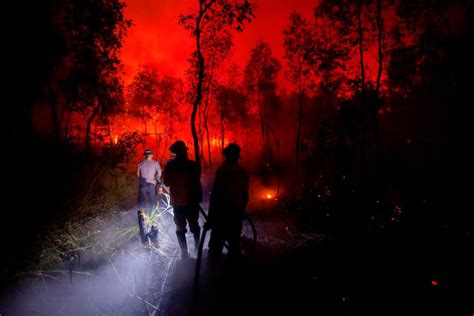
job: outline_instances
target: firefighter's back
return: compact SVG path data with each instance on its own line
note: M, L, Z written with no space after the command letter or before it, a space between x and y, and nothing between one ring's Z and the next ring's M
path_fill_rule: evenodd
M164 184L170 188L171 204L175 206L183 206L196 204L201 202L202 198L202 191L200 183L198 167L196 162L183 157L184 158L174 158L167 162L164 175Z

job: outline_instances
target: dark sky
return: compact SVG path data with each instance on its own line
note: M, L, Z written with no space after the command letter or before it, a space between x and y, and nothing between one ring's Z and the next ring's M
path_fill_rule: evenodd
M199 0L125 0L127 5L126 15L133 20L134 24L125 41L122 53L122 60L125 66L125 80L129 81L136 71L140 64L149 64L156 65L159 71L168 75L182 76L187 66L186 61L193 50L193 43L189 33L177 24L178 14L190 12ZM235 45L232 59L242 67L246 64L250 51L258 40L264 40L269 43L276 57L282 59L284 53L282 44L283 40L282 31L287 24L289 14L293 11L297 11L307 19L311 18L312 12L317 0L258 0L257 17L245 29L243 33L237 33L235 37Z

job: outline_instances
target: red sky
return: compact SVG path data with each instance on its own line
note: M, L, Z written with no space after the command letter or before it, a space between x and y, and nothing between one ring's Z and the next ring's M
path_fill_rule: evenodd
M132 19L134 24L125 40L121 55L126 73L125 77L126 83L132 78L140 64L153 64L157 66L158 70L165 74L181 76L186 68L189 55L193 51L192 40L188 32L183 29L177 22L179 13L188 13L199 0L125 0L127 5L126 12L127 17ZM233 58L241 67L245 65L251 50L258 40L263 40L270 44L275 56L281 60L283 55L282 36L282 30L287 25L289 14L293 11L299 12L304 17L310 20L316 0L258 0L258 8L256 12L257 17L251 23L247 25L243 33L237 33L234 39L235 43Z

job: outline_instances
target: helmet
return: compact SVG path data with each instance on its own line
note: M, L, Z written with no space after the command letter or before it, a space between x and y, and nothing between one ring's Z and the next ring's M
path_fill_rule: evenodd
M143 154L144 156L153 155L154 155L153 151L149 149L146 149Z
M179 141L174 142L169 148L170 151L175 154L182 154L187 152L188 148L182 140L177 140Z
M227 158L241 159L240 153L241 149L240 146L235 143L230 143L222 150L222 154Z

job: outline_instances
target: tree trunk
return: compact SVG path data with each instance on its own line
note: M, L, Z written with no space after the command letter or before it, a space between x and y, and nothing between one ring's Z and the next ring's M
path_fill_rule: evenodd
M201 172L201 165L200 156L199 141L197 132L196 127L196 117L198 109L202 99L202 88L204 76L204 69L205 63L204 58L201 51L201 21L207 9L212 3L212 1L205 6L207 7L203 7L203 0L199 0L199 14L196 20L195 39L196 37L196 50L198 62L198 79L195 98L193 102L193 107L191 115L191 129L194 146L194 152L195 160L198 165L199 173Z
M211 151L210 138L208 125L208 121L207 114L204 118L204 127L205 129L207 142L208 154L209 168L213 169L212 168L212 164Z
M72 114L72 109L69 107L68 107L66 119L64 131L64 139L68 139L69 137L69 128L70 118Z
M195 159L200 169L201 164L199 152L199 141L195 124L196 117L197 111L198 108L201 100L201 89L199 86L197 90L197 95L194 102L193 103L193 109L191 115L191 129L193 140L194 145Z
M264 111L263 106L264 108L264 105L260 103L260 90L258 90L257 95L257 104L259 112L261 129L262 139L263 147L267 146L266 145L266 138L265 133L266 135L265 128Z
M376 0L376 17L377 21L378 37L378 69L376 83L376 91L378 95L378 93L380 88L382 71L383 71L383 46L382 48L383 42L383 25L381 15L381 0Z
M146 121L143 108L143 105L141 105L140 108L140 115L142 120L144 124L144 131L143 133L146 137L147 131Z
M154 122L154 129L155 139L155 143L156 149L155 149L158 156L159 150L158 139L157 122L159 120L155 119Z
M359 48L361 75L361 89L362 95L365 90L365 71L364 62L363 43L363 39L362 18L362 0L358 0L358 7L357 18L358 22Z
M204 138L203 117L204 115L202 107L199 111L199 116L198 131L198 135L200 144L204 144ZM203 145L201 146L200 147L200 154L201 160L203 167L207 166L204 158L204 145Z
M297 122L297 126L295 150L295 161L296 165L298 165L300 157L300 148L302 124L303 106L303 93L301 79L301 73L300 73L298 85L298 109Z
M204 71L205 63L204 58L201 51L201 23L202 19L205 15L207 10L211 7L216 0L211 0L206 4L204 5L205 0L199 0L199 13L196 19L196 28L194 33L196 40L196 50L198 62L198 79L195 99L194 99L192 112L191 115L191 129L194 145L194 150L195 160L198 165L200 175L201 171L201 166L199 145L199 141L195 124L197 112L202 99L202 90L204 75Z
M221 134L221 149L223 149L225 144L224 145L225 139L225 124L223 119L220 120Z
M207 116L211 93L213 75L214 65L214 61L215 53L211 61L211 65L209 79L208 83L206 101L203 112L204 127L206 135L207 143L208 154L209 168L212 169L212 162L211 151L210 140L208 124L208 116Z
M92 124L94 119L99 112L101 106L97 101L97 104L92 113L88 119L86 127L85 143L85 147L86 149L90 149L91 143L90 135L91 129Z
M376 21L378 32L378 69L376 83L376 91L377 99L379 96L380 89L381 83L381 79L383 68L383 25L381 7L381 0L376 0ZM378 109L376 104L374 105L372 110L373 122L373 128L375 152L375 164L377 164L378 159L380 152L380 145L379 124L377 114Z
M51 95L51 91L50 90L49 101L51 111L52 125L53 123L54 132L53 130L55 140L57 143L61 143L60 123L59 122L57 111L57 104L55 98Z

